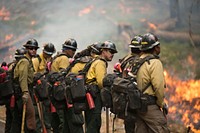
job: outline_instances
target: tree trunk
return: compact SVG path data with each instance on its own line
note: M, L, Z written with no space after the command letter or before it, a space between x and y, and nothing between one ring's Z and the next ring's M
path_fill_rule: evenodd
M169 6L170 10L170 16L172 19L176 18L177 20L177 25L176 23L177 27L179 25L181 21L180 20L180 13L179 4L179 0L169 0L169 4L170 8Z

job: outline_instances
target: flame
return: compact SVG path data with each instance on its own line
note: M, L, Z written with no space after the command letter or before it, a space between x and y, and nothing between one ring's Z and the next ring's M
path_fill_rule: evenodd
M2 20L6 21L10 20L10 12L4 7L3 6L0 10L0 20Z
M166 80L167 86L166 91L167 99L169 107L169 116L168 114L169 119L173 120L179 123L181 123L185 125L190 125L192 131L196 133L200 133L200 108L200 88L199 90L200 84L200 80L189 80L183 81L175 77L170 76L167 72L166 70L164 73ZM189 59L191 60L190 56Z
M147 23L150 29L154 31L155 30L157 29L157 26L154 24L150 22Z
M9 34L5 36L5 41L8 41L12 39L13 38L13 34Z
M89 14L94 7L95 6L91 5L90 6L83 9L84 10L79 11L79 16L83 16L85 14Z
M34 19L32 22L31 20L31 24L33 27L36 23L36 21Z
M187 59L189 64L193 65L197 64L196 63L190 54Z

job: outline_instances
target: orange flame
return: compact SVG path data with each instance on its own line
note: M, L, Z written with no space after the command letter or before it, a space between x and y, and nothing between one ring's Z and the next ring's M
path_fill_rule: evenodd
M191 80L183 81L175 77L171 77L165 70L164 74L166 79L167 86L166 91L167 99L169 106L169 116L168 114L169 119L182 123L185 125L190 125L191 128L193 132L198 133L200 133L200 127L199 129L200 123L199 124L200 118L200 113L199 115L200 109L200 88L199 90L200 84L200 80Z
M32 26L36 24L36 21L34 19L32 22L31 20L31 24Z
M10 20L10 12L4 7L3 6L0 10L0 20L2 20L6 21Z
M5 36L5 41L8 41L12 39L13 38L13 34L9 34Z
M187 59L189 63L189 64L193 65L197 64L196 63L190 54Z
M83 9L84 10L79 11L79 16L84 16L82 15L87 14L91 12L91 11L94 7L95 6L91 5L90 6Z
M156 30L157 29L156 25L150 22L147 23L150 29L152 30Z

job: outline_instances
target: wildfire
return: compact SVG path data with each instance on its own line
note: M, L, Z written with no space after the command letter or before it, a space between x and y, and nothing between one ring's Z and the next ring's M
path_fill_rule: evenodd
M0 10L0 20L2 20L6 21L10 20L10 12L4 7L3 6Z
M185 125L189 125L191 128L193 132L198 133L200 132L200 107L200 90L199 88L200 84L200 80L192 80L182 81L179 79L175 77L171 77L165 70L164 74L166 79L167 87L166 91L167 99L169 106L169 113L168 117L172 120Z
M91 11L94 7L95 6L91 5L90 6L83 9L84 10L79 11L79 16L84 16L82 15L87 14L91 12Z

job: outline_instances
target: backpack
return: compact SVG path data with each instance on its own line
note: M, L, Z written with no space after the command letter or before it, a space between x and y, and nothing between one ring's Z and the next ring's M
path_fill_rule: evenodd
M11 77L10 77L9 73L2 68L0 66L0 105L5 105L10 97L11 97L13 93L13 89Z
M35 74L34 73L33 84L34 95L35 93L39 101L42 101L48 98L48 94L47 87L48 84L47 84L45 76L47 73L46 71L44 74L42 74L39 72ZM39 66L42 60L40 56L38 55L34 58L37 58L39 63Z
M80 106L77 108L84 108L85 105L84 104L79 101L84 101L85 104L85 89L83 89L84 85L84 80L83 76L80 76L85 72L80 72L77 74L73 73L69 73L69 72L74 65L79 62L81 62L83 61L79 58L70 63L70 64L66 69L61 72L50 72L47 76L47 80L51 86L49 90L49 93L52 104L58 109L62 109L65 108L66 104L71 106L72 102L75 106ZM90 62L90 59L88 59L84 62ZM80 103L82 104L74 104L74 103Z
M49 97L48 90L50 86L50 85L47 81L46 74L47 76L48 72L43 73L45 74L37 73L34 75L33 84L34 84L33 86L34 92L36 95L39 101L43 101L48 99Z
M72 62L66 69L60 72L53 72L51 71L45 76L47 84L48 84L48 94L51 102L56 108L56 109L60 110L58 109L64 109L66 105L66 93L65 93L67 86L65 82L65 77L70 70L75 64L75 62ZM64 54L59 54L55 56L52 61L56 59L58 57L63 55L67 56Z
M152 84L150 83L140 91L137 87L136 76L139 69L142 65L143 63L152 59L156 59L158 57L152 56L148 56L142 59L136 57L135 59L131 60L129 65L132 66L132 70L131 71L133 75L124 78L120 77L119 76L113 79L113 83L110 90L111 98L112 99L111 112L117 115L119 119L120 118L123 119L127 118L128 114L128 110L132 110L133 112L137 110L139 110L143 108L143 102L142 100L143 96L143 92Z
M90 58L85 65L83 69L76 74L74 73L69 73L66 78L67 86L68 89L66 91L67 94L65 95L68 95L72 102L74 107L74 112L76 113L80 113L82 111L86 110L87 106L86 97L86 93L87 87L85 75L86 75L91 65L94 61L98 59L99 58Z
M14 78L14 70L17 64L20 60L24 58L28 60L28 58L24 56L25 57L22 57L18 60L12 62L8 64L8 66L12 65L12 68L11 69L7 71L2 71L1 69L3 68L0 68L0 105L4 105L9 102L8 98L9 100L14 93L15 99L18 99L22 94L20 86L17 80L15 79Z

